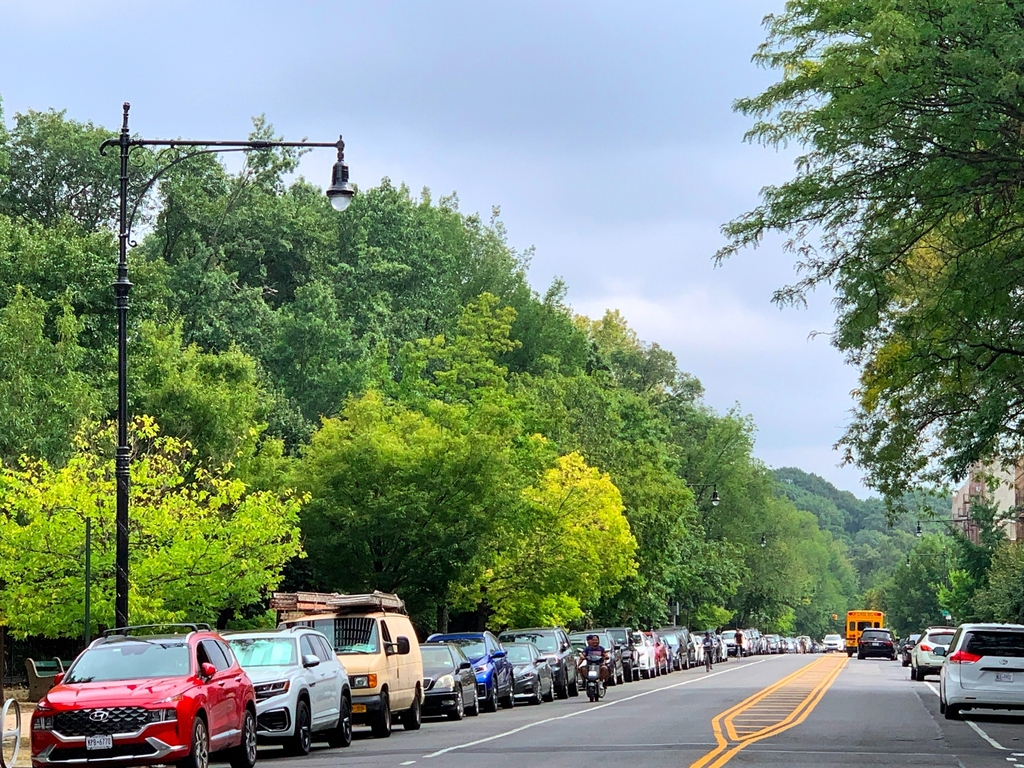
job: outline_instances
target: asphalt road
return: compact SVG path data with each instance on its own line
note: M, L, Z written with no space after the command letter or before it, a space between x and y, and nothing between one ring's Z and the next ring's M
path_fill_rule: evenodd
M1024 765L1024 717L976 716L970 721L948 722L939 715L935 683L910 682L908 671L896 662L847 659L843 656L789 655L729 661L709 673L696 669L610 689L601 704L590 704L585 696L464 719L461 723L426 721L418 733L397 729L389 739L371 739L367 729L358 728L352 747L337 751L318 745L308 758L283 758L272 747L261 749L260 760L265 768L325 768L339 766L441 766L453 768L486 765L490 768L541 765L590 768L621 761L631 766L677 766L701 768L728 766L957 766L965 768Z

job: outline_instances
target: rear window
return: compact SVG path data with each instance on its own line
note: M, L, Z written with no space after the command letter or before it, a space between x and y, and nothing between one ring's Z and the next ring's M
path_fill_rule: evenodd
M1019 632L974 630L968 633L964 646L965 651L981 656L996 656L1024 658L1024 633Z
M865 630L861 636L863 640L873 641L884 640L891 640L892 636L888 632L881 630Z
M954 633L951 631L947 633L928 633L928 640L933 644L947 646L950 644Z

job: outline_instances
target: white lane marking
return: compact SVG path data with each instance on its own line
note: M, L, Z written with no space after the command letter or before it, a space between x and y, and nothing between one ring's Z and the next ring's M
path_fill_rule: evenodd
M964 718L964 722L969 726L980 736L992 746L999 750L1007 750L1008 748L1001 745L991 737L979 726L972 720ZM938 696L940 695L939 690L932 683L925 681L925 684ZM1012 762L1014 758L1005 758Z
M416 760L409 760L398 764L401 766L406 766L415 764Z
M578 710L565 715L552 717L526 724L511 730L473 741L445 748L423 756L425 758L434 758L450 752L475 746L512 735L537 726L600 710L604 708L630 701L649 695L676 688L767 661L773 657L767 657L744 665L706 674L699 677L691 678L682 682L649 690L624 698Z

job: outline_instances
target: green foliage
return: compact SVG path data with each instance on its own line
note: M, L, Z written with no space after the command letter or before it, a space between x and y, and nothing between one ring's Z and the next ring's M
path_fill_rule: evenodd
M215 621L226 611L261 603L280 580L284 563L300 554L298 525L299 498L263 492L250 493L243 482L197 468L189 444L160 435L152 421L142 420L136 424L137 452L132 466L130 548L130 609L135 622ZM75 445L75 453L61 469L42 461L25 459L18 468L0 468L0 619L17 637L36 633L50 637L77 636L83 633L85 519L92 519L92 602L93 632L114 622L114 487L111 430Z
M756 120L747 138L771 146L796 145L803 149L793 180L764 190L760 206L724 227L731 243L718 254L721 259L775 231L787 234L803 276L797 285L778 291L777 300L800 302L811 287L826 282L836 287L839 314L833 342L862 371L854 418L843 441L849 457L867 470L869 482L897 507L914 484L963 477L972 465L996 455L1013 460L1021 454L1020 421L1024 382L1018 323L1022 311L1021 218L1016 171L1024 137L1020 104L1024 9L1007 2L881 0L789 0L782 14L767 18L768 38L755 55L756 62L779 71L782 78L758 96L739 100L737 108Z

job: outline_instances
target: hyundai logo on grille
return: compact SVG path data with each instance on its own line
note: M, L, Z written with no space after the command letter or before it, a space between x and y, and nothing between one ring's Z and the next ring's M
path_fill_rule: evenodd
M91 721L100 722L104 722L108 720L110 716L109 712L101 710L99 710L91 713L89 717Z

